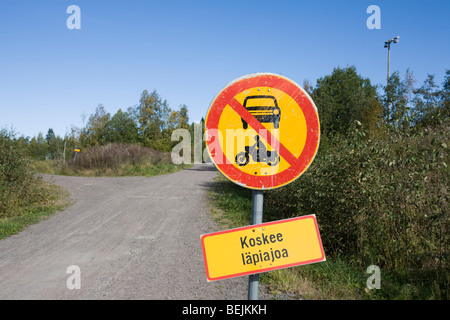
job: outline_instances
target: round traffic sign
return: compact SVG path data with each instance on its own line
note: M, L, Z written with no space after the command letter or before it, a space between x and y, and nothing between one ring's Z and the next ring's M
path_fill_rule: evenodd
M220 91L213 100L208 111L205 122L206 145L209 155L219 171L232 181L247 188L264 190L283 186L295 180L306 170L313 160L318 149L320 136L320 125L316 106L308 94L298 84L287 78L279 75L268 73L258 73L244 76L233 81Z

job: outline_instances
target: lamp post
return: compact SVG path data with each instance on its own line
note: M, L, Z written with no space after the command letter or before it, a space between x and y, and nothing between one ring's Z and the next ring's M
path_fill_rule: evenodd
M385 42L384 48L388 48L388 53L387 72L387 86L389 85L390 69L390 47L391 43L399 43L399 38L401 37L397 36ZM387 119L389 120L390 113L389 106L389 101L388 104L388 112Z
M387 84L389 83L390 69L390 47L391 43L398 43L400 37L398 36L385 42L385 48L388 48L388 56L387 73Z

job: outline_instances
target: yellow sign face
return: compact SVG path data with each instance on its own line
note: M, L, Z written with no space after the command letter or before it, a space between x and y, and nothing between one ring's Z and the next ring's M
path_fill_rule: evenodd
M80 152L80 149L74 149L74 152Z
M208 234L201 236L206 273L208 281L219 280L296 266L318 262L325 261L325 257L315 215L310 215L255 225Z
M207 150L217 168L227 177L234 182L247 188L265 190L283 186L295 180L306 170L313 160L318 149L320 137L320 125L316 106L308 94L294 82L282 76L271 74L251 74L233 81L220 92L213 101L208 111L205 121Z
M265 122L260 124L267 130L269 134L278 140L277 144L281 144L290 151L295 158L299 157L305 145L307 133L307 126L302 110L292 97L280 90L274 88L264 87L254 87L244 91L234 97L234 98L248 109L252 110L252 115L263 117L265 112L264 108L279 108L271 111L280 117L278 119L272 115L271 122ZM225 137L220 145L228 162L232 163L236 168L244 173L254 176L271 176L289 169L291 165L285 158L277 156L270 162L264 161L264 159L251 156L248 157L248 161L245 165L245 158L239 159L238 155L245 150L245 146L251 146L256 144L255 137L262 136L262 140L258 141L259 148L265 147L268 153L274 153L278 152L271 145L266 143L267 137L264 136L264 131L258 131L245 124L239 115L228 105L223 111L218 127L219 131L225 133ZM258 110L260 113L254 112L252 108L258 108L263 110ZM282 126L280 130L280 122Z

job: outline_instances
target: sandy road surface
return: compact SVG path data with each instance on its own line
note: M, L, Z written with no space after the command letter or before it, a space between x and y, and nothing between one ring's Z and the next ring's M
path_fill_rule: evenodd
M199 235L218 230L209 216L206 201L206 192L217 173L213 165L203 164L173 174L153 177L100 178L49 176L44 177L67 189L72 195L75 204L16 235L0 241L0 299L222 299L247 299L247 278L238 278L207 283L206 279ZM81 289L68 290L66 282L70 275L66 271L71 264L79 266L81 273Z

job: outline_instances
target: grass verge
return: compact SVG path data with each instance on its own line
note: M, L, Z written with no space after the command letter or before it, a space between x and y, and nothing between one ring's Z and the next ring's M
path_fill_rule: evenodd
M159 151L151 148L130 144L114 144L94 146L80 153L76 159L68 161L64 164L63 160L47 160L34 162L34 168L37 172L49 174L79 176L110 176L114 177L127 176L152 176L171 173L192 167L189 165L182 164L178 165L172 163L170 152Z
M40 173L47 174L75 176L97 177L102 176L116 177L131 176L151 176L174 173L175 172L192 167L192 165L186 164L177 165L170 163L163 163L155 164L147 163L134 165L130 164L123 164L114 168L87 168L77 169L67 166L63 169L61 161L45 160L34 161L33 165L36 171Z
M0 239L2 239L19 232L23 230L28 226L39 222L57 211L64 209L71 203L68 192L62 188L48 182L43 181L39 191L43 194L42 201L26 207L17 208L14 213L0 218Z

